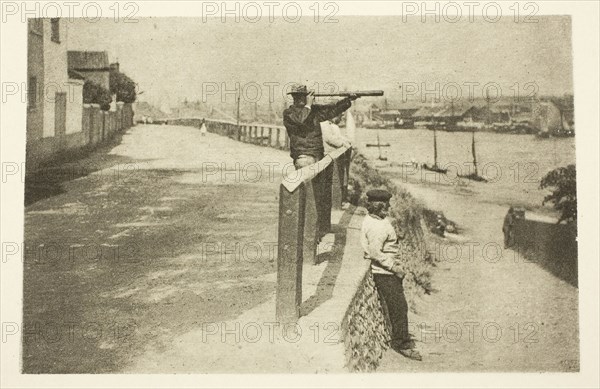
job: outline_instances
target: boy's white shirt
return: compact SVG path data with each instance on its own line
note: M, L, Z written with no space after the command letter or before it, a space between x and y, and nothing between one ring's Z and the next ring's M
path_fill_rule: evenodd
M363 221L361 231L361 243L364 253L364 258L371 261L371 269L373 273L391 275L395 273L391 271L395 263L394 255L398 252L397 237L394 228L388 219L379 219L367 214Z
M332 148L338 148L342 146L347 140L342 134L339 126L328 120L320 123L324 144L325 149L326 153L330 152Z

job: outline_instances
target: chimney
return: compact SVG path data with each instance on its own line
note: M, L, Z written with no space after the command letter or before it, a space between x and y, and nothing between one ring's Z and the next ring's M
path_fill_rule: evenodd
M119 66L119 62L114 62L116 63L113 63L109 65L111 73L113 71L119 72L120 71Z

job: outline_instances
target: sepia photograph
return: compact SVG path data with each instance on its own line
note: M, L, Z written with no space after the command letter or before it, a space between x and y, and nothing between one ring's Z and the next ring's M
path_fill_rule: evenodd
M584 348L597 346L599 333L583 323L598 324L598 242L598 104L597 2L573 8L597 13L589 42L576 42L574 31L587 28L563 6L561 12L543 2L380 2L370 11L368 2L172 2L83 2L2 2L3 24L12 20L22 35L21 63L3 47L2 114L17 117L19 127L2 123L2 282L2 303L18 303L17 314L2 314L3 347L13 346L16 375L27 378L89 375L239 374L237 385L245 386L254 374L332 375L386 377L388 387L407 385L390 373L565 373L568 379L597 374L598 360L583 362ZM437 379L437 385L475 385L465 374L462 383ZM4 71L14 67L23 78L10 80ZM17 199L9 206L4 195L10 191ZM50 387L52 381L38 380L36 386ZM508 387L500 381L487 381L489 386ZM576 88L579 75L590 84ZM9 143L7 132L23 141ZM575 58L591 67L582 71Z

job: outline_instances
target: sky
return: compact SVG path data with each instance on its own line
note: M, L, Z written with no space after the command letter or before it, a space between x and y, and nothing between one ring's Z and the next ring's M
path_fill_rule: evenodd
M421 23L416 17L403 22L400 16L338 16L338 23L315 23L308 16L296 24L277 19L271 23L266 18L259 23L239 22L222 23L216 18L204 22L199 18L140 18L137 23L115 23L111 18L92 23L79 18L69 23L68 46L70 50L107 50L111 61L118 60L123 71L138 83L141 91L140 100L173 105L182 100L236 99L233 94L226 94L239 82L247 99L256 100L256 84L260 85L260 103L267 102L269 93L282 97L285 84L292 82L303 82L316 89L322 90L333 85L340 90L383 89L388 96L407 96L408 91L417 98L428 97L426 90L439 90L442 96L457 94L455 85L459 85L464 99L471 93L477 97L484 96L483 84L494 83L494 92L503 96L526 95L536 92L540 95L560 95L573 92L571 21L570 16L540 16L538 23L515 23L508 17L494 24L482 19L452 23Z

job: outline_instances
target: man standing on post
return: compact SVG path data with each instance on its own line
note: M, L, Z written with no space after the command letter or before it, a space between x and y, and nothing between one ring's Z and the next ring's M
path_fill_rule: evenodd
M283 121L290 139L290 155L294 161L294 165L297 170L315 163L324 157L324 149L323 140L320 123L324 121L333 119L351 107L351 101L356 100L359 96L351 95L333 104L321 105L313 105L314 99L314 92L308 92L306 85L294 85L288 94L292 95L293 100L293 104L283 112Z

